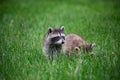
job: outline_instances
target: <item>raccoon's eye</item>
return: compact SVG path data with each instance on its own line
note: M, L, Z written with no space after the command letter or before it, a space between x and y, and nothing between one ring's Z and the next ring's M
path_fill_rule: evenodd
M64 40L65 40L65 36L61 36Z
M58 36L51 39L52 42L59 41L60 37Z

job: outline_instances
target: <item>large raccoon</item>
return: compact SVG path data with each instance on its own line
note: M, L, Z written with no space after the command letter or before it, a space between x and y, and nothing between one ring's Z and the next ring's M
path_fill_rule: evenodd
M62 47L63 49L63 53L65 53L69 55L72 53L77 53L81 51L86 52L92 52L92 49L94 45L95 47L95 43L91 44L87 42L79 36L75 34L68 34L65 38L65 45L64 43Z
M64 27L63 26L59 28L48 28L48 30L44 37L43 44L43 52L46 57L50 58L54 55L52 54L57 54L61 52L62 46L64 44L65 40Z

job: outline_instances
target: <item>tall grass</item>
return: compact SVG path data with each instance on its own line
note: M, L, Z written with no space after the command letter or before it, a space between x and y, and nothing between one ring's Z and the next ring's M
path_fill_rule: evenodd
M120 5L119 0L63 0L28 0L3 0L0 4L0 80L56 80L76 80L74 79L81 80L119 80L120 66L119 61L120 53L119 55L120 49L120 40L119 36L120 30ZM53 61L45 59L42 53L42 39L49 26L58 27L62 25L66 26L65 27L65 33L67 34L71 33L75 33L81 36L90 43L94 42L97 44L94 48L94 57L92 57L88 54L81 54L77 56L72 56L68 58L68 57L61 55L58 57L54 57Z

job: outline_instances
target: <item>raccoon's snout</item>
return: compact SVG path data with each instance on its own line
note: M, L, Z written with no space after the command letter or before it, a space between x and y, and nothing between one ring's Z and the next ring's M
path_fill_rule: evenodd
M63 44L66 42L62 41L62 45Z
M66 37L62 36L62 44L66 43L65 42L65 38Z

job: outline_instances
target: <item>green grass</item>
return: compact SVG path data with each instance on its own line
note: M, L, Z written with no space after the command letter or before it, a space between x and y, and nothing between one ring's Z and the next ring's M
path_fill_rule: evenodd
M56 80L110 80L118 80L120 75L120 19L120 0L60 0L23 0L2 0L0 3L0 80ZM62 55L58 57L54 57L53 61L51 60L46 60L43 55L41 47L42 41L43 36L47 30L48 26L58 27L62 25L66 26L65 27L65 34L71 33L75 33L82 36L86 40L89 42L95 42L97 46L93 49L95 56L93 57L87 54L82 54L78 56L74 56L68 58ZM76 74L74 73L77 66L79 66L78 70ZM78 60L81 62L78 64Z

